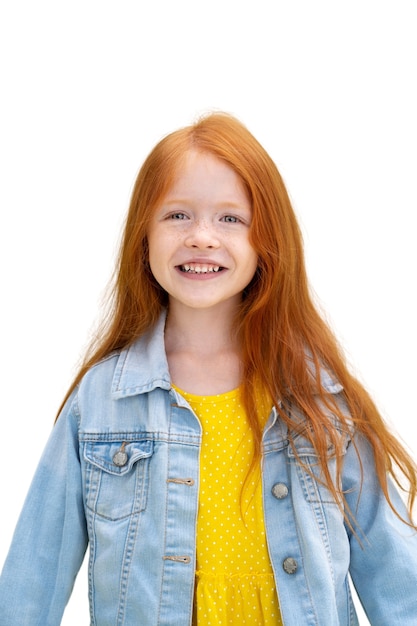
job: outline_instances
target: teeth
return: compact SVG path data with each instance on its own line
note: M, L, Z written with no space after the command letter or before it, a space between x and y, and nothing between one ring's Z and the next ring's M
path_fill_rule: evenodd
M186 264L181 266L181 270L184 272L201 274L206 273L218 272L220 270L220 266L209 265L201 264Z

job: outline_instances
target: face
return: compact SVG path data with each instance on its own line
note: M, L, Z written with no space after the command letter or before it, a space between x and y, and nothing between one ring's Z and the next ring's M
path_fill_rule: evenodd
M242 293L253 277L257 266L257 255L249 240L249 232L252 216L250 201L239 177L229 166L210 154L191 150L187 154L173 185L155 212L148 231L149 259L151 270L156 280L169 295L170 309L180 310L234 307L241 301Z

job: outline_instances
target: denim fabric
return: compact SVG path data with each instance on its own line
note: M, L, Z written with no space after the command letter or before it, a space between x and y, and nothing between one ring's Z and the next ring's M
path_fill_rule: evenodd
M91 626L190 626L192 614L195 562L195 534L198 499L201 426L185 400L171 388L164 346L164 317L153 331L127 350L113 354L89 371L66 404L45 449L22 512L0 581L0 626L58 626L86 549L89 544L89 589ZM344 489L360 530L352 535L330 493L315 477L317 469L314 451L301 435L295 441L298 455L310 466L311 472L302 469L290 444L286 427L273 410L264 431L262 464L264 509L268 545L285 626L350 626L358 624L350 594L348 576L349 571L371 623L378 626L417 625L417 536L393 514L382 495L375 476L372 455L365 440L344 436ZM341 387L323 371L322 380L328 392L340 396ZM405 511L397 492L392 495L400 511ZM362 462L364 481L360 484ZM304 419L295 413L294 420Z

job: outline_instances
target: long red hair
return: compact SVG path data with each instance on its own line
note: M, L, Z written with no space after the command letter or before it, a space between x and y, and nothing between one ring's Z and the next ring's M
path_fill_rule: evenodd
M73 390L89 368L113 351L125 348L153 326L168 303L167 295L152 276L148 262L147 231L152 214L172 184L186 152L192 148L209 153L225 162L239 175L245 186L252 204L253 213L250 236L259 260L255 277L245 291L235 324L242 348L244 400L255 440L255 459L260 457L262 433L256 410L255 389L261 384L273 398L278 411L293 435L303 428L303 435L309 439L317 455L322 478L338 503L343 497L338 488L343 457L340 430L356 429L366 437L373 449L378 477L385 496L392 506L388 490L387 473L405 477L409 484L409 504L410 518L417 489L417 468L412 458L387 427L367 392L349 371L335 338L315 307L310 292L305 269L302 236L286 188L274 162L252 134L233 116L215 113L204 117L191 126L179 130L163 138L151 152L140 170L133 190L112 287L109 309L101 327L69 392ZM321 368L326 368L343 387L343 395L350 414L348 419L323 387L320 375ZM337 458L337 475L334 483L328 468L328 454L329 444ZM308 419L301 425L291 419L290 406L295 406ZM339 429L335 428L329 409L339 418Z

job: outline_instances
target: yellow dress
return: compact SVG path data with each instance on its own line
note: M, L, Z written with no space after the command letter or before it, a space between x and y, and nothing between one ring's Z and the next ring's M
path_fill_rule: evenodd
M256 626L278 626L282 624L273 573L267 548L263 516L261 476L259 466L251 475L242 494L242 486L251 463L253 451L253 440L238 390L214 396L195 396L177 388L190 405L202 423L203 435L200 462L200 487L197 526L197 562L193 622L195 626L245 625ZM266 419L270 411L270 406L263 406L261 410Z

